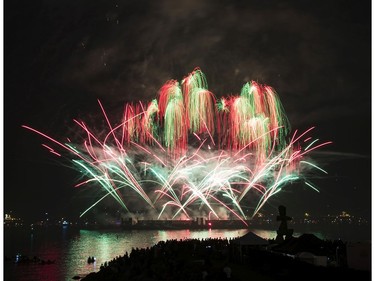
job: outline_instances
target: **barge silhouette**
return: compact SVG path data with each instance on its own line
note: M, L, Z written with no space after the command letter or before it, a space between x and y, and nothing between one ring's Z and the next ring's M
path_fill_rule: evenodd
M164 230L193 229L248 229L251 221L231 220L207 220L204 218L197 218L194 220L135 220L131 218L127 220L122 220L121 225L122 228L125 229Z

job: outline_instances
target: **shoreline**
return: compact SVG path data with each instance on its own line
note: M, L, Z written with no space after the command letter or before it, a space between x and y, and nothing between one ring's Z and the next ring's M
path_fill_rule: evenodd
M270 250L269 240L266 245L242 245L238 242L240 238L233 239L222 239L212 238L199 240L199 239L172 240L162 241L147 249L133 249L131 253L114 259L103 264L98 272L91 273L81 279L85 281L108 280L207 280L228 280L224 274L224 268L229 267L232 272L231 280L301 280L301 273L304 280L316 280L323 275L327 278L354 278L358 280L371 280L371 271L353 269L348 267L346 262L341 264L322 266L318 266L287 254Z

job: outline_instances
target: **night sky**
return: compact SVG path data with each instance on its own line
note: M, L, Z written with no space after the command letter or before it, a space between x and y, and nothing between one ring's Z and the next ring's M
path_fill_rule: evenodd
M114 122L121 120L123 104L128 101L149 101L157 96L158 89L169 79L180 80L196 67L200 67L206 76L210 90L218 97L239 93L244 83L253 80L272 86L277 91L285 109L293 130L303 131L314 125L313 137L334 142L311 156L330 174L312 180L322 191L318 194L304 185L289 186L281 193L270 200L264 210L272 212L280 204L286 205L291 216L300 216L306 211L314 215L334 214L343 211L370 219L371 213L371 1L306 1L230 1L172 0L150 1L141 0L127 1L100 0L62 1L27 1L5 0L4 8L4 212L10 211L27 220L40 219L46 211L53 216L75 216L89 205L91 192L74 188L80 177L79 173L46 150L41 144L47 141L20 126L25 124L40 130L60 140L74 136L78 129L72 118L82 120L100 129L104 122L97 99L101 101Z

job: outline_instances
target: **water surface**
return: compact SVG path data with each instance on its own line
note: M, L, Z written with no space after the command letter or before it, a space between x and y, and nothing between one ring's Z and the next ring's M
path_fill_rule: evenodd
M25 228L4 228L4 257L15 257L17 253L32 257L36 256L44 260L54 260L54 264L47 264L43 265L31 263L27 264L19 264L9 261L4 261L4 280L11 281L34 281L48 280L52 281L71 280L74 275L84 276L91 272L95 272L99 270L101 264L114 258L131 252L132 248L143 248L150 247L163 240L178 239L233 238L245 235L249 230L244 229L236 230L215 229L211 230L122 230L85 230L68 227L51 227L36 229L32 232ZM323 232L321 226L311 225L302 227L292 226L295 230L294 236L298 236L303 233L311 233L322 239L353 241L371 240L371 227L335 226L325 227ZM250 230L265 239L272 239L276 237L275 226L267 228L258 228ZM87 264L88 256L93 256L97 259L95 263Z

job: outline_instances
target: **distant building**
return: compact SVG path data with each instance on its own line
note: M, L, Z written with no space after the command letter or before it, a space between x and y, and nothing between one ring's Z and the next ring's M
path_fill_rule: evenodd
M23 223L22 219L18 218L12 216L12 215L8 213L6 214L5 215L4 222L4 226L22 226L23 224Z

